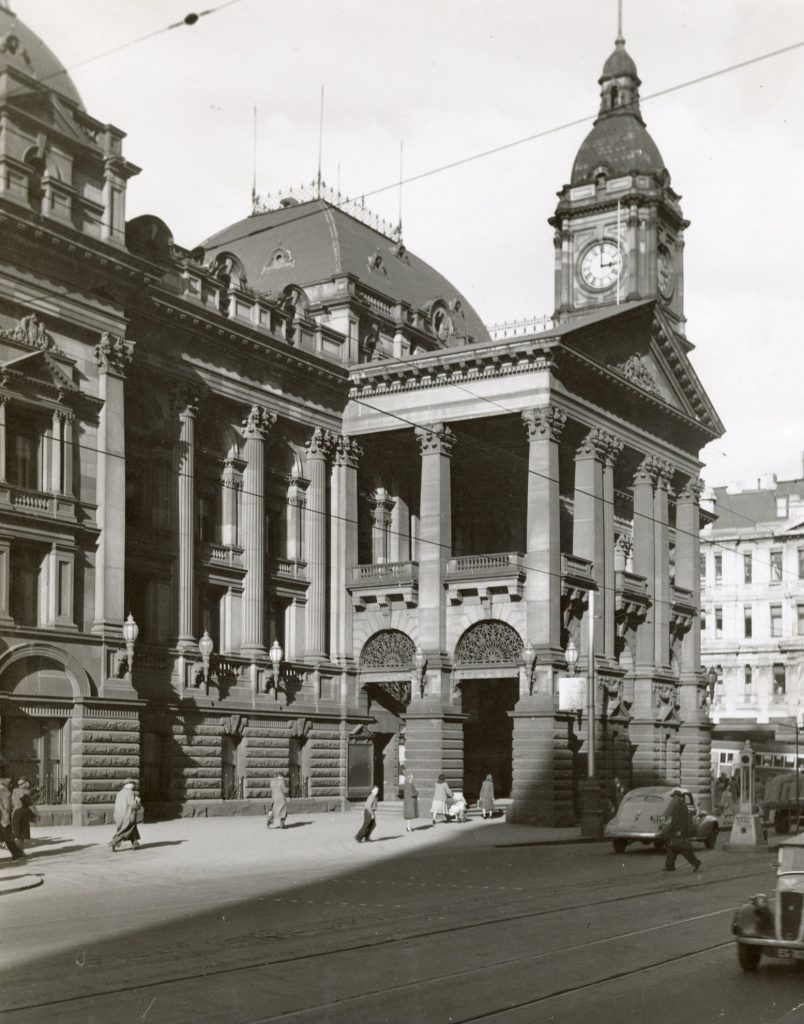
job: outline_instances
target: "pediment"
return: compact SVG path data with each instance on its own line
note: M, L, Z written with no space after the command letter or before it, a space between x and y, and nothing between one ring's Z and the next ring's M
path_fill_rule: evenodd
M71 109L61 101L58 95L52 92L32 91L15 95L14 101L16 106L63 135L84 146L99 148L96 141L89 132L77 123Z
M6 384L16 379L29 385L35 384L41 389L59 394L70 393L79 393L80 389L73 381L70 371L72 362L64 357L60 358L44 350L40 349L32 352L28 352L7 361L0 365L0 372Z
M676 332L672 324L655 301L626 303L601 316L597 316L569 328L562 336L562 342L603 366L634 394L640 394L663 403L678 413L697 422L705 429L718 437L723 431L723 427L688 357L689 343Z

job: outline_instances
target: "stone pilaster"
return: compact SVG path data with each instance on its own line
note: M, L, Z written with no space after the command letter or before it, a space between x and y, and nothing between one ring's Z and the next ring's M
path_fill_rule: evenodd
M327 593L327 530L329 523L327 504L327 476L328 462L333 452L334 440L332 433L317 427L307 442L306 469L309 482L305 515L306 562L309 581L308 598L306 609L306 644L305 653L308 657L323 658L327 652L327 626L326 615Z
M125 371L132 358L135 343L104 333L94 351L94 358L99 370L99 397L103 403L99 419L97 442L97 522L100 530L95 563L95 617L93 632L112 635L118 641L124 616L125 534L125 454L124 385Z
M240 508L242 497L244 462L234 458L230 458L225 461L221 482L222 507L221 522L221 543L228 546L239 546L240 540Z
M7 442L7 428L8 398L4 395L0 395L0 483L7 483L7 477L6 450Z
M351 600L346 589L347 584L351 582L353 568L357 565L357 546L358 542L357 521L357 467L362 451L358 443L347 435L339 435L334 445L331 488L331 500L332 504L330 553L331 557L330 652L332 659L351 660L353 653L353 638L352 634L353 614Z
M405 715L405 746L406 766L414 775L418 791L422 816L429 814L429 804L438 775L444 773L451 788L463 788L463 726L464 716L460 715L418 713L414 710Z
M63 422L63 480L62 492L72 498L75 494L74 464L75 460L75 422L74 413L65 410L62 414Z
M296 561L303 561L303 518L307 500L306 496L307 480L300 477L293 477L290 482L288 490L286 510L286 558Z
M63 494L64 442L63 433L64 419L61 410L54 410L52 418L52 439L51 454L52 462L50 480L51 478L51 490L57 494Z
M623 442L612 435L608 435L603 470L603 527L604 541L603 608L602 616L603 630L603 653L606 660L612 663L615 659L615 583L614 476L614 468L623 448Z
M654 568L654 591L655 661L657 668L670 670L670 611L672 599L669 566L669 517L668 502L669 488L673 470L671 464L663 460L655 460L656 470L656 480L654 492L654 519L655 541Z
M566 414L554 405L523 412L522 417L529 445L527 491L526 551L526 575L525 588L527 611L527 637L536 647L540 659L548 661L561 650L561 577L559 461L559 442L566 420Z
M73 820L75 825L101 824L112 821L114 800L125 779L139 777L140 747L140 719L139 708L91 701L75 703L71 724L71 744L70 785Z
M609 448L609 434L595 427L589 432L576 453L573 528L573 554L592 561L592 574L598 589L595 599L595 655L602 655L604 650L603 623L605 619L605 547L603 485L603 467ZM588 654L588 632L585 627L581 632L581 658Z
M446 622L443 583L446 564L452 553L451 456L456 439L450 428L440 422L427 427L416 428L416 435L421 451L420 523L419 538L419 631L421 648L428 655L442 655L446 648Z
M394 503L385 490L381 488L372 495L370 502L372 521L372 562L377 563L384 563L389 561L390 550L389 535L392 519L392 514Z
M248 657L257 658L265 655L264 631L265 611L265 502L264 498L265 478L264 454L265 438L276 421L276 415L254 404L242 422L245 439L244 453L246 464L243 480L243 496L242 500L243 522L242 540L244 551L243 560L246 571L243 594L243 619L241 653Z
M633 484L633 572L646 578L649 603L644 620L639 623L636 630L635 677L633 717L629 727L630 740L634 749L632 768L633 786L643 786L656 783L659 757L659 742L655 719L653 680L655 669L655 561L654 492L655 469L652 457L646 457L639 465Z
M176 476L177 541L178 547L176 587L178 634L177 643L180 649L195 647L194 626L195 583L194 567L195 561L195 483L194 465L195 443L195 422L199 406L199 397L196 391L184 384L177 384L172 393L174 411L178 419L179 430L178 439L174 449L174 469Z

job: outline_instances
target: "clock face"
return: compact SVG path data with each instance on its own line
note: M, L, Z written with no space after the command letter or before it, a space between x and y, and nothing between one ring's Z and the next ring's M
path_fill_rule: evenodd
M588 288L600 291L607 289L614 285L622 271L622 256L618 246L614 242L603 241L594 243L586 249L581 258L579 267L581 280Z
M673 290L673 268L669 253L662 248L658 253L657 260L657 277L658 289L661 295L667 300L671 297Z

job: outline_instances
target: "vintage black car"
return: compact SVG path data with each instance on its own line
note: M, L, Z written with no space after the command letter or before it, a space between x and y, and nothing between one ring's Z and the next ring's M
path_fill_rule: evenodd
M757 894L735 912L731 930L736 937L738 960L744 971L756 971L763 955L782 960L804 960L804 835L798 835L787 840L779 846L775 907L773 907L765 894Z
M605 836L611 839L616 853L623 853L629 843L638 842L647 845L653 844L657 849L663 849L665 844L660 831L670 815L671 794L680 787L672 786L657 786L635 789L625 795L615 815L605 826ZM697 810L692 792L681 788L694 828L694 833L690 838L702 841L708 850L716 845L719 828L717 818Z

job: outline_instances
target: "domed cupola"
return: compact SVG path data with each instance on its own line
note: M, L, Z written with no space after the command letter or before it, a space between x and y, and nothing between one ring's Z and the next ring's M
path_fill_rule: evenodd
M645 127L639 104L639 88L641 84L635 63L625 48L625 40L618 35L614 50L605 63L599 82L601 89L600 113L591 131L580 147L573 166L571 182L577 184L592 180L601 172L609 177L632 172L653 174L664 170L664 163L658 148Z

